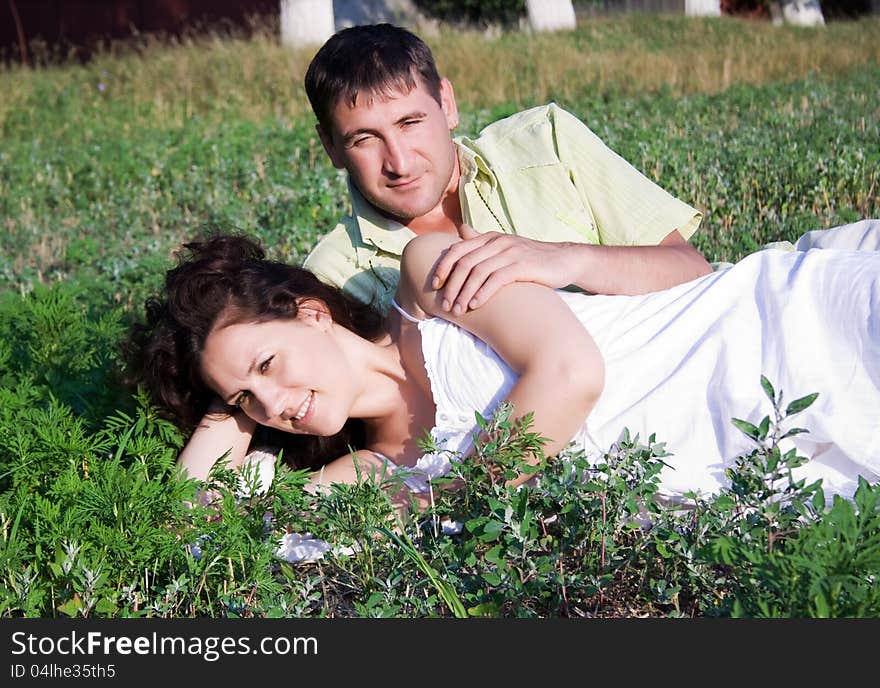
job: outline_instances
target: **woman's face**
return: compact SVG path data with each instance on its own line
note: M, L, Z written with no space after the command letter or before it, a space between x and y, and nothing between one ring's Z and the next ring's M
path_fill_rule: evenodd
M258 423L287 432L327 436L339 431L348 418L356 399L355 379L347 358L332 334L332 322L328 313L301 307L295 319L234 323L214 329L208 336L202 353L201 374L206 384L227 404L239 406L245 414Z

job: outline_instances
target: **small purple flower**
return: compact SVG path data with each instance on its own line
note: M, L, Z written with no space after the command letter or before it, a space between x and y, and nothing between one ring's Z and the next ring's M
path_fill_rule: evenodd
M105 84L103 82L99 82L97 85L97 89L101 92L104 92L105 88Z

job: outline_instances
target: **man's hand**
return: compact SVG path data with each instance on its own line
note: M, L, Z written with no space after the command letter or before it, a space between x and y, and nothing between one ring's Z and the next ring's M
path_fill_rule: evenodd
M514 282L532 282L554 289L573 285L590 294L642 294L668 288L710 273L712 269L701 253L689 244L677 230L672 230L658 245L640 246L608 246L566 242L562 243L546 242L495 232L479 234L466 224L459 231L462 241L451 245L436 264L431 286L435 291L443 289L441 307L458 315L484 305L501 287Z
M478 233L468 225L463 225L459 233L463 240L451 246L437 262L431 286L436 290L443 288L442 309L459 314L484 304L502 287L513 282L534 282L553 288L561 288L573 283L578 267L573 261L567 244L544 242L497 232Z

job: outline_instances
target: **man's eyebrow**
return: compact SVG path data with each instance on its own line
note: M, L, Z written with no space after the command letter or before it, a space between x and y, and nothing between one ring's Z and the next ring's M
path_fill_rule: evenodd
M414 111L405 114L398 119L395 123L398 124L402 123L407 120L412 119L417 119L426 117L427 113L423 111Z
M416 119L423 119L427 117L427 113L423 111L414 111L403 115L395 121L395 125L399 125L404 123L409 120Z
M378 130L368 127L362 127L343 134L342 136L343 142L347 144L353 139L363 134L374 134ZM427 115L427 113L420 111L416 111L407 113L398 118L394 123L395 126L399 126L409 120L416 119L424 119Z

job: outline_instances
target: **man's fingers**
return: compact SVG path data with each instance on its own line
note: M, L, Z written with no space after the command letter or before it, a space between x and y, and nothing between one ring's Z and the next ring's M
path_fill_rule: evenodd
M451 310L457 315L466 311L473 296L496 271L500 271L509 263L509 259L503 255L490 254L483 256L477 255L480 251L475 251L463 258L455 267L444 292L443 307L447 310Z
M432 288L436 290L444 286L453 270L462 258L483 247L490 241L491 237L483 235L477 235L474 239L470 239L454 244L447 249L441 257L436 266L432 280Z
M473 269L477 266L492 258L495 254L493 248L487 245L481 245L456 258L443 285L443 293L442 308L447 311L452 310L456 301L461 300L461 290ZM465 307L467 302L462 302L460 306Z
M440 282L435 289L443 288L443 295L441 306L444 311L451 311L455 300L458 296L461 288L469 273L470 267L456 260L451 267L448 275L444 278L435 277L435 282Z
M432 280L432 288L435 290L440 289L446 282L452 269L462 253L462 243L458 243L451 246L442 253L440 259L435 266L434 273Z
M459 236L464 240L468 240L482 236L474 229L469 224L463 223L460 227L459 232Z
M564 255L557 253L564 248L559 245L549 245L520 237L505 235L494 232L487 232L473 239L464 240L450 247L438 263L431 283L435 290L443 289L441 308L445 311L451 311L457 315L485 304L502 287L513 282L522 281L534 282L552 288L565 286L569 281L568 270L556 268L566 264Z
M482 284L468 301L467 306L470 311L480 307L491 299L503 286L518 281L517 276L517 272L515 266L509 265L493 272Z

